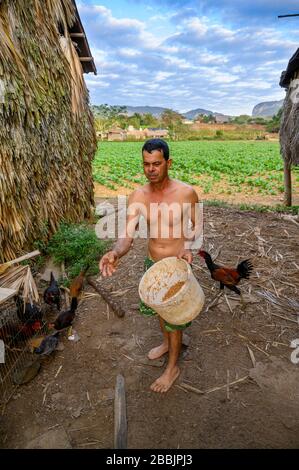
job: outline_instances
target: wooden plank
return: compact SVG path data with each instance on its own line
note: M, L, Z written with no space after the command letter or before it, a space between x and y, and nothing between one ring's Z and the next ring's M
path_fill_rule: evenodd
M90 57L79 57L79 60L82 62L88 62L93 61L93 57L92 56Z
M284 203L287 207L292 205L292 189L291 170L291 166L287 160L287 155L284 155L284 191L285 189L284 196Z
M127 449L127 423L126 408L125 385L125 381L123 376L119 374L116 379L115 395L114 410L114 449Z
M14 289L2 288L0 288L0 304L1 304L8 300L17 294L18 291Z
M0 274L1 274L7 270L9 266L10 266L17 263L31 258L41 254L39 250L35 250L35 251L28 253L27 254L20 257L7 262L3 264L0 264Z
M80 32L76 33L70 33L70 37L73 38L84 38L86 37L84 33Z

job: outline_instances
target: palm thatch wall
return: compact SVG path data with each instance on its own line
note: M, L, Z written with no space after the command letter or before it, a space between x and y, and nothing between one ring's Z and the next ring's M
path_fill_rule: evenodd
M68 32L74 21L75 9L73 0L0 0L0 263L12 259L24 249L29 249L33 242L56 230L61 219L74 222L89 216L93 200L93 187L91 165L96 146L96 140L89 103L88 92L84 83L81 64Z
M292 165L299 165L299 102L296 90L299 92L298 83L299 75L299 71L296 71L293 75L293 77L288 86L284 103L279 135L280 139L281 153L284 160L285 197L285 204L289 206L292 204L292 195L291 172Z

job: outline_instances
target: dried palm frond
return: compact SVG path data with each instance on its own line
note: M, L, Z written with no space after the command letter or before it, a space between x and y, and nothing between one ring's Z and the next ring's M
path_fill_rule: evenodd
M64 24L65 28L65 33L67 30L67 26L72 26L74 22L75 16L75 8L73 2L70 0L45 0L47 10L53 15L53 19L58 23Z
M82 110L84 105L84 97L86 93L86 89L85 84L82 73L82 67L74 46L72 41L70 37L60 37L60 44L63 51L69 63L71 72L72 80L71 84L72 86L72 109L75 115L79 114Z
M31 270L29 266L14 266L9 268L5 273L0 276L0 287L13 289L17 291L23 290L22 296L25 303L39 302L39 296L36 284L32 275Z
M24 59L21 55L17 48L15 43L13 41L11 32L9 28L7 12L5 15L1 10L0 13L0 56L2 60L9 60L9 59L13 60L16 65L22 74L25 79L27 71L24 63Z
M7 288L9 288L19 290L23 281L23 279L26 274L26 270L27 266L16 266L8 269L5 273L0 276L0 287Z
M27 272L25 277L24 278L22 286L23 288L23 298L25 303L30 302L28 303L39 302L39 296L37 288L29 266L27 266Z
M284 297L278 297L273 294L269 291L263 290L265 291L256 291L259 296L264 298L269 302L285 309L290 309L295 310L296 314L298 314L299 316L299 302L293 299L291 299Z

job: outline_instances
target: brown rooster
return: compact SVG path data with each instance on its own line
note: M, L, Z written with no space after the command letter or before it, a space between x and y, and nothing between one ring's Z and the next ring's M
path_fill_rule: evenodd
M214 263L209 253L203 250L201 250L197 253L204 259L213 279L220 282L220 289L222 290L226 287L241 296L242 302L243 302L241 291L236 287L243 278L248 280L252 271L253 267L249 259L243 261L238 264L236 268L232 268L228 267L220 266Z
M75 310L77 308L78 304L78 299L80 296L82 292L84 283L85 276L89 268L89 264L85 269L81 271L79 275L73 280L70 286L69 292L73 306L75 306Z
M53 325L56 330L60 330L71 326L73 321L75 317L75 313L78 305L78 299L80 296L83 289L85 275L90 266L88 266L83 270L82 270L78 276L73 280L70 286L69 292L71 299L71 305L70 309L60 313L56 319Z
M42 323L38 320L33 320L24 325L16 324L11 322L7 323L0 328L0 338L9 346L16 345L20 342L25 341L29 338L35 335L38 331L42 329Z

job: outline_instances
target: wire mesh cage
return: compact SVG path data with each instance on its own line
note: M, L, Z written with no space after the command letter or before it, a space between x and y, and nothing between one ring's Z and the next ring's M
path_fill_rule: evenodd
M15 391L16 387L31 380L38 371L40 366L39 359L35 357L32 353L34 349L34 342L38 336L45 334L46 325L42 320L40 311L40 318L38 318L38 312L36 311L36 316L31 319L28 315L28 308L21 312L22 306L19 301L20 297L16 297L0 306L0 406L4 407Z
M46 324L42 321L43 314L39 304L39 294L29 266L15 266L3 269L3 264L0 274L0 405L2 409L13 394L17 386L27 382L37 373L40 366L39 360L32 353L34 349L34 340L37 336L41 336L46 331Z

